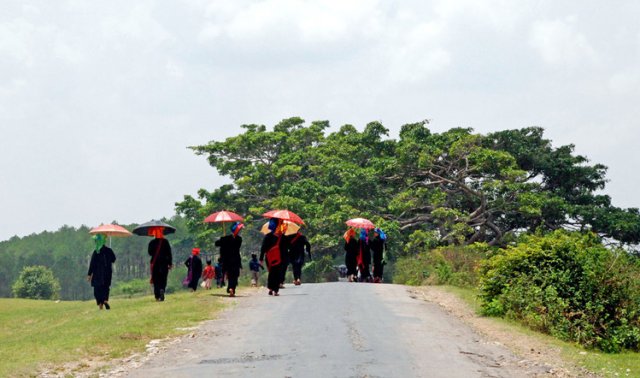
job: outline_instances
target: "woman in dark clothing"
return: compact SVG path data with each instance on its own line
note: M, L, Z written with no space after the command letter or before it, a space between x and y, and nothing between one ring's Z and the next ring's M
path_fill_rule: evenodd
M165 297L165 292L167 284L167 279L169 271L173 266L172 263L172 253L170 243L164 237L162 227L154 227L149 229L149 235L155 238L148 244L148 253L151 257L151 282L154 287L154 295L157 301L164 301Z
M358 242L355 236L355 231L353 228L349 228L345 233L343 237L345 240L344 248L345 252L345 264L347 268L347 276L350 282L356 281L355 277L357 273L357 260L359 248Z
M261 264L266 260L268 271L268 279L267 286L269 290L269 295L279 296L279 292L282 275L283 265L281 256L287 252L287 240L284 236L283 223L281 219L271 218L269 222L269 228L270 232L264 236L259 260ZM277 246L279 248L273 248Z
M374 282L378 283L382 282L383 272L384 267L385 263L384 258L384 251L386 244L386 235L379 227L374 230L374 236L370 243L370 248L372 252L373 262L373 274Z
M199 256L200 252L200 248L192 248L192 255L185 261L185 265L189 271L189 276L190 280L187 286L192 290L190 291L196 291L198 286L198 282L202 274L202 262Z
M368 231L362 228L358 242L358 250L357 265L360 272L360 282L370 281L371 277L370 272L371 257L371 253L368 238Z
M289 259L292 265L294 281L294 285L301 285L301 273L305 260L305 248L310 260L311 260L311 256L310 252L311 246L306 237L298 231L296 234L288 236L289 250Z
M224 273L227 277L227 293L234 298L240 272L242 268L241 262L240 249L242 242L242 238L239 234L240 231L245 225L236 221L231 228L232 234L224 236L217 240L214 244L220 248L220 257L219 261L224 268Z
M96 302L100 309L106 308L108 310L110 309L109 300L109 294L112 277L112 264L116 261L116 257L112 249L105 245L106 238L103 234L98 234L93 237L96 247L92 254L89 266L87 279L91 284L94 289L94 295Z

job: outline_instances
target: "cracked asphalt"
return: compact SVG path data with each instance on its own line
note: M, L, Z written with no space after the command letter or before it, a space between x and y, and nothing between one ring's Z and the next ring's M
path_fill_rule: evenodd
M399 285L338 282L297 286L287 285L279 297L267 296L266 289L224 300L233 302L231 308L221 313L218 318L204 323L189 335L160 345L155 352L116 368L109 376L132 377L250 377L526 377L538 375L518 364L518 358L505 348L481 337L465 324L447 313L438 305L415 298L406 287Z

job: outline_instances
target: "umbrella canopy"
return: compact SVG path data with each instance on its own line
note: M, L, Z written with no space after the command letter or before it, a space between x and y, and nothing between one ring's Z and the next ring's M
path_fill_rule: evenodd
M271 210L271 211L264 213L262 217L271 218L276 218L289 221L294 223L301 224L305 224L303 220L296 214L288 210Z
M93 228L89 231L89 234L93 235L97 234L101 234L112 237L129 237L133 234L123 227L115 224L107 224L105 225L101 225L97 227Z
M228 222L243 221L243 217L233 212L224 210L222 211L214 212L205 218L203 222L211 223Z
M175 227L161 221L157 220L152 220L152 221L141 224L137 227L133 229L133 233L137 235L145 236L149 236L149 230L156 227L160 227L163 228L163 234L165 235L173 233L176 231Z
M284 221L284 222L287 226L287 228L285 232L285 235L292 235L296 233L297 233L300 228L300 226L290 221ZM261 233L266 235L267 234L271 232L268 227L269 227L269 222L265 222L267 223L264 223L260 230Z
M370 220L363 218L352 218L354 219L350 219L345 222L348 226L354 227L356 228L371 229L375 228L375 226Z

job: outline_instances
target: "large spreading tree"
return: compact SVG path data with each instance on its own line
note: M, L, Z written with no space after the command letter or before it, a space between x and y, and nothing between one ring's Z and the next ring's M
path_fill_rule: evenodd
M206 156L211 166L221 174L232 178L232 183L212 190L200 189L197 198L189 196L176 205L178 212L188 217L190 229L197 234L199 244L210 245L217 230L201 223L205 216L214 211L227 208L246 215L249 222L259 219L262 212L274 208L288 208L304 218L316 250L323 252L338 251L345 220L359 216L369 218L387 230L395 241L407 240L412 235L427 235L435 245L482 243L499 246L508 243L514 234L535 231L541 232L564 228L591 230L616 243L635 246L640 238L640 215L637 209L621 209L612 206L610 198L599 192L605 185L606 166L589 163L588 158L575 154L572 145L553 147L551 141L544 138L542 129L536 127L503 131L482 135L470 129L455 128L442 133L431 132L426 121L402 126L398 140L388 138L388 130L378 122L368 123L362 132L350 124L330 133L328 121L318 121L307 124L301 118L288 118L269 129L263 125L243 125L243 133L225 140L192 147L196 154ZM260 241L254 236L249 238L253 246Z

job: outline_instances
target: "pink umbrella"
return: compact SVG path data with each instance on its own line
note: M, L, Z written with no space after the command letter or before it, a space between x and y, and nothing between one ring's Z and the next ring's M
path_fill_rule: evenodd
M294 213L288 210L272 210L263 214L263 217L270 218L276 218L290 221L291 222L299 224L305 224L301 217Z
M352 227L359 228L367 229L367 230L375 228L375 226L370 220L363 218L353 218L345 222L347 225Z
M223 234L226 235L226 222L234 222L238 221L239 222L243 221L243 217L233 212L224 210L222 211L214 212L204 219L204 222L209 223L223 223Z
M243 217L233 212L222 210L224 211L219 211L211 214L203 220L204 222L211 223L228 222L243 221Z
M109 246L111 246L111 236L120 237L129 237L133 234L123 227L116 224L104 224L94 228L92 228L89 232L90 235L101 234L109 236Z

